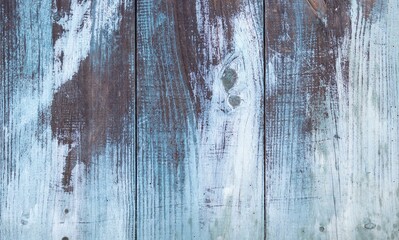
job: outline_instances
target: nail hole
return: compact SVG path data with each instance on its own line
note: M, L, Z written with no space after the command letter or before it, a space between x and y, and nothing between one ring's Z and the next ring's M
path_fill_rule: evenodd
M326 231L325 230L325 229L322 225L320 228L319 226L319 231L322 232Z
M69 240L69 238L67 237L63 237L62 240Z
M53 16L53 18L55 21L59 21L61 19L61 15L59 13L55 13Z
M67 210L66 208L64 211L65 214L68 214L69 212L68 208Z
M364 228L365 228L370 230L375 228L376 226L377 225L371 222L366 224L365 223Z

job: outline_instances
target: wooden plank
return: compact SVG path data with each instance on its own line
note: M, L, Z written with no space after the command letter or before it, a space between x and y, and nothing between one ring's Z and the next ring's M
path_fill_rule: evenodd
M341 205L343 209L338 215L337 222L342 224L342 228L338 229L338 237L350 239L399 239L399 233L399 165L398 158L399 154L397 146L399 141L398 116L399 101L398 96L398 80L399 35L397 23L399 19L397 13L399 6L397 1L353 1L351 13L351 35L345 39L348 43L345 55L349 60L349 81L345 86L349 87L347 92L341 91L340 95L347 94L340 103L340 127L342 143L338 146L341 163L340 171L341 179Z
M0 141L0 239L331 239L399 239L399 151L396 146L399 142L399 86L398 5L396 1L353 0L349 1L327 0L282 1L240 0L225 1L217 0L178 1L145 0L54 0L34 1L0 1L0 107L1 136Z
M2 47L1 52L2 140L1 182L0 235L3 239L127 239L134 234L135 153L134 90L134 1L111 1L47 0L43 1L31 1L1 2Z
M138 203L138 239L262 239L264 234L263 197L263 101L263 1L165 1L138 1L137 15L138 73Z
M398 5L395 1L329 1L307 0L294 3L287 1L268 1L266 8L267 67L266 108L266 156L267 160L266 181L266 235L268 239L396 239L398 235L398 217L397 212L399 201L397 148L398 140L397 113L398 101L397 70L398 62L397 29L396 25Z
M334 17L340 17L330 10L338 7L339 12L345 16L347 10L345 6L332 6L336 2L330 1L330 5L326 6L324 1L297 1L294 5L289 1L268 1L266 8L267 67L266 72L266 157L267 161L266 180L266 235L268 239L313 239L324 235L318 231L326 226L324 221L334 216L336 189L331 180L336 172L331 161L324 164L316 155L315 147L319 144L331 144L334 140L334 134L329 131L337 131L326 123L335 117L335 112L331 107L336 103L335 88L335 62L338 44L343 33L338 27L346 27L334 23ZM325 174L314 174L318 165L326 169ZM328 233L335 230L334 225L328 228ZM327 189L325 194L320 193L321 189ZM323 205L323 210L317 205ZM290 226L288 232L286 226Z

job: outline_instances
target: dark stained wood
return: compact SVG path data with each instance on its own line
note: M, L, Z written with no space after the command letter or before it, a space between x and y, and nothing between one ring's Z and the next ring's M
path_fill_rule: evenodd
M195 66L195 53L185 63L181 57L196 51L186 37L179 40L176 28L184 28L184 21L193 26L184 30L191 35L191 29L195 29L195 13L192 9L189 19L179 19L178 16L183 14L177 6L185 4L175 1L138 1L138 10L137 28L141 30L137 37L138 50L137 78L138 84L138 153L138 220L139 218L137 239L181 239L188 236L200 233L190 222L196 223L195 215L199 212L195 209L197 204L190 199L190 192L195 193L195 186L190 185L191 179L197 179L194 173L190 174L190 169L195 169L196 159L188 156L194 150L190 143L195 141L193 134L195 128L194 121L199 108L195 108L193 92L188 74L190 64ZM183 10L188 11L196 5L190 4Z

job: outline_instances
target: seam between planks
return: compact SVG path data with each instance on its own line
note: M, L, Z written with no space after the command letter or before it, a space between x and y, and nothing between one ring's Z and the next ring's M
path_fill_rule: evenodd
M263 28L263 49L262 53L263 61L263 112L263 151L264 149L263 156L264 160L263 165L263 181L264 187L263 185L264 190L263 195L263 211L264 217L263 215L264 225L264 240L266 240L267 226L266 218L267 214L266 209L266 192L267 188L266 181L267 174L266 170L267 168L266 163L267 165L266 152L266 98L266 89L267 85L266 78L266 15L265 17L266 11L266 0L263 0L262 12L263 12L262 18Z
M137 236L138 230L137 231L138 223L138 149L139 151L138 144L138 94L137 96L138 91L137 89L138 83L137 79L138 73L137 66L138 68L138 59L137 36L137 25L138 27L137 20L138 11L137 4L138 0L134 0L134 60L135 58L134 65L135 70L134 73L134 90L135 112L134 116L135 126L135 140L134 138L135 146L134 162L135 170L135 177L134 175L135 181L135 191L134 195L135 203L134 209L135 213L134 218L134 234L133 239L137 240Z

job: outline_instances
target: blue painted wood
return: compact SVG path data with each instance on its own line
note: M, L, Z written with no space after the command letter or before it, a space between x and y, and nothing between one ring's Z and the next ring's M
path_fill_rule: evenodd
M329 1L310 0L306 1L268 1L266 8L267 66L266 111L266 158L267 162L266 179L266 239L398 239L397 223L398 219L397 212L399 202L398 189L398 153L396 149L398 134L396 109L398 105L396 73L397 61L397 29L393 24L398 15L394 13L398 7L396 1Z
M134 1L63 1L1 1L1 47L1 136L0 239L128 239L135 235L135 160L134 52Z
M398 88L399 34L397 22L399 6L396 0L300 0L296 1L230 0L163 1L157 0L25 0L23 1L0 1L0 239L323 239L399 239L399 173Z
M138 239L262 239L264 234L263 184L264 180L263 129L263 36L263 1L153 1L138 1L138 79L138 184Z

